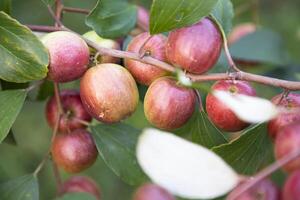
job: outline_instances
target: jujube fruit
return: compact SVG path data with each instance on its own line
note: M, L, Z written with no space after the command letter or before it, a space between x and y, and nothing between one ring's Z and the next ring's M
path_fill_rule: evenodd
M219 128L226 131L232 132L239 131L249 126L249 124L239 119L229 107L215 97L211 92L206 98L206 110L209 117L212 122ZM234 94L241 94L251 96L256 96L256 93L249 83L242 81L223 80L217 82L212 86L212 90L219 90L228 92Z
M300 121L286 126L279 131L276 136L274 149L275 151L275 155L276 159L280 159L295 152L296 152L300 151ZM282 167L284 168L283 169L288 172L292 172L296 170L300 169L300 158L295 159Z
M132 52L144 54L145 53L157 59L162 61L166 61L165 51L166 39L165 35L160 34L152 36L147 32L144 32L133 38L129 44L128 43L127 51ZM125 66L130 72L137 82L145 85L149 85L156 79L160 77L164 76L168 74L168 72L162 69L155 66L130 59L126 58L125 61ZM151 37L151 39L148 38Z
M141 186L137 189L133 197L133 200L175 200L175 196L174 198L169 192L157 185L148 183Z
M299 200L300 198L300 170L298 170L289 175L285 182L283 189L283 195L282 200Z
M74 176L70 178L63 183L60 189L60 193L63 194L68 193L72 193L85 192L93 195L98 200L100 200L101 196L100 188L99 187L95 181L88 177L84 176Z
M98 153L94 142L92 137L90 133L83 129L77 129L70 133L64 134L58 134L55 138L52 144L51 150L53 159L58 166L63 168L66 172L73 173L77 173L82 171L90 167L96 160Z
M207 18L204 18L199 22L191 26L178 29L170 32L167 42L166 49L166 55L169 62L178 67L181 67L189 72L197 74L201 74L207 71L212 68L219 58L222 46L222 37L220 32L218 28L214 22Z
M190 118L192 116L195 109L196 100L196 96L195 92L191 89L186 88L176 83L176 80L169 77L162 77L153 82L148 89L145 96L144 103L144 109L145 115L149 122L155 126L162 129L170 130L178 128L184 125Z
M86 109L93 117L102 122L111 123L118 122L126 118L132 114L135 110L138 104L139 99L139 95L136 83L134 79L128 71L123 67L119 65L115 64L101 64L96 66L89 69L84 75L80 83L80 94L83 104Z
M280 94L272 98L272 102L281 108L281 112L280 113L276 118L271 120L268 124L268 132L270 136L274 139L279 131L284 127L287 125L297 121L300 121L300 95L295 93L290 93L288 96L284 97Z
M48 50L50 58L49 70L48 75L48 79L49 79L55 82L66 82L75 80L82 76L87 69L87 66L89 62L89 49L85 41L75 34L65 31L59 31L53 32L48 34L41 39L43 43Z
M79 92L78 92L74 90L63 90L65 91L61 91L59 95L62 107L64 113L61 117L58 128L58 131L64 133L73 131L73 130L86 127L87 126L80 122L80 120L84 121L89 122L93 119L92 118L89 114L84 108L81 101L80 97ZM45 112L48 124L53 130L54 128L59 116L58 105L55 96L51 97L47 103L46 108L46 112Z
M120 50L120 45L118 42L111 39L108 39L100 37L95 31L89 31L83 35L83 37L93 42L102 47L118 50ZM101 63L119 63L120 61L120 59L116 57L105 55L99 55L97 58L98 62ZM90 50L91 54L95 56L95 55L97 52L98 51L90 47Z

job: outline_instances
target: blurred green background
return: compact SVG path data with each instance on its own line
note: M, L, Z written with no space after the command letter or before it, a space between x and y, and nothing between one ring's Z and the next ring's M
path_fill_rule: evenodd
M44 112L45 102L39 102L28 99L25 104L13 127L13 131L17 142L17 146L4 143L0 145L0 182L15 177L30 173L34 170L48 149L51 135L51 131L47 125L44 116ZM256 21L262 26L270 28L281 34L288 49L291 59L291 64L279 69L275 68L267 72L259 72L290 79L294 79L289 72L295 72L299 73L300 64L300 11L300 0L259 0L256 8L249 0L233 0L234 6L238 13L234 20L234 24L245 22ZM134 188L125 184L109 170L99 156L96 164L83 173L92 177L97 181L101 188L103 196L103 200L125 200L130 199ZM13 5L12 16L24 24L52 25L53 21L48 13L46 8L40 0L13 0ZM49 162L39 176L40 190L40 196L42 200L46 200L53 199L55 192L55 182L53 177L51 164ZM80 33L83 33L90 29L84 25L84 16L80 14L72 14L68 13L64 15L64 24L70 28ZM138 110L127 122L141 128L148 125L143 114L142 105L141 104ZM64 5L69 6L91 9L96 4L96 0L64 0ZM265 97L270 97L280 91L269 87L256 87L260 90L258 93ZM63 85L63 87L73 88L78 86L78 82ZM71 175L61 171L64 179ZM144 4L149 4L150 0L144 0ZM285 72L283 75L282 70Z

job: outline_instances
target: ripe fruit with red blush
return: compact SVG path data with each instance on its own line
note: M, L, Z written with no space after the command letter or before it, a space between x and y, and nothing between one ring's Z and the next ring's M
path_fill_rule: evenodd
M83 128L87 127L79 121L81 120L84 121L89 122L93 119L92 118L84 108L80 98L79 92L78 92L74 90L65 90L61 92L60 93L60 99L64 113L61 118L59 123L58 130L59 132L64 133L70 132L76 129ZM55 124L59 116L58 107L58 105L55 96L51 97L47 103L46 108L46 115L47 121L49 125L53 130L55 126Z
M137 189L133 197L133 200L175 200L175 196L174 198L169 192L157 185L148 183L141 186Z
M90 133L83 129L77 129L70 133L64 134L58 134L55 138L52 144L51 150L53 159L57 165L63 168L67 172L71 173L75 173L80 172L90 167L96 160L98 153L94 142L92 137Z
M157 127L162 129L169 130L178 128L182 126L189 120L193 113L195 108L196 99L196 95L192 89L189 89L177 84L175 79L168 77L162 77L153 82L148 89L145 96L144 103L144 110L146 117L150 123Z
M166 39L165 35L160 34L152 36L147 32L145 32L132 39L130 43L128 44L127 51L142 54L146 54L151 56L157 59L162 61L166 61L165 51ZM149 85L156 79L160 77L164 76L168 74L168 72L162 69L155 66L130 59L126 58L125 61L125 65L137 82L145 85Z
M78 36L76 34L64 31L53 32L48 34L42 38L42 42L49 51L50 59L49 69L48 76L49 79L55 82L66 82L75 80L81 77L87 69L87 66L89 62L89 49L85 41Z
M258 183L245 192L240 195L236 200L280 200L280 191L278 187L271 181L268 179L264 179L266 180L263 180ZM236 191L238 187L232 191L227 198L227 199Z
M270 136L274 139L279 131L284 127L287 125L297 121L300 121L300 95L295 93L289 93L289 95L283 98L282 94L276 95L276 96L272 98L272 102L277 105L281 107L281 111L279 115L268 123L268 132Z
M275 141L275 146L274 151L275 149L275 155L276 159L279 159L284 157L294 152L296 152L300 151L300 121L292 124L288 125L281 129L281 131L277 133L277 135ZM294 160L283 166L283 169L288 172L292 172L296 170L300 169L300 158L298 158Z
M283 188L283 196L282 200L299 200L300 198L300 170L298 170L289 175L289 176L286 181Z
M138 91L137 86L134 79L128 71L123 67L119 65L115 64L101 64L96 66L89 69L84 75L80 83L80 95L84 106L89 113L99 121L107 123L111 123L118 122L126 118L132 114L135 110L138 104L139 99L139 95Z
M83 37L93 42L102 47L119 50L121 49L119 42L115 41L111 39L106 39L101 37L94 31L89 31L83 35ZM100 55L97 57L97 61L100 63L119 63L120 61L120 59L116 57L105 55ZM98 52L92 48L90 48L91 55L94 55Z
M206 110L209 117L212 122L219 128L226 131L232 132L239 131L247 127L249 124L241 120L232 112L230 108L226 106L223 102L220 101L212 94L211 93L207 95L206 100ZM242 81L222 80L224 81L219 81L215 83L212 87L212 90L219 90L229 92L233 94L241 94L251 96L256 96L256 93L249 83Z
M230 45L236 42L242 38L256 31L256 25L252 23L242 23L244 24L240 24L236 26L235 26L231 32L228 37L228 44Z
M100 200L101 198L101 193L99 187L95 181L88 177L84 176L74 176L72 177L63 183L60 189L60 193L62 194L69 193L74 193L85 192L91 194L96 197L97 200Z
M182 68L192 73L201 74L207 71L212 68L219 58L222 46L222 37L220 32L218 28L215 23L206 17L199 22L191 26L178 29L169 33L166 48L166 53L168 61L174 65Z

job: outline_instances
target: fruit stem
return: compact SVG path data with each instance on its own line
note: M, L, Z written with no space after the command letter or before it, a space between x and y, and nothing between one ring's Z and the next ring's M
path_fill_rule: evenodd
M59 93L59 85L58 83L54 83L54 93L55 97L58 107L58 112L60 115L64 114L64 112L61 101Z
M84 125L88 127L89 125L90 127L90 122L77 118L72 118L75 120Z
M154 36L150 35L148 37L142 45L139 50L139 54L140 58L142 58L146 56L151 56L151 52L149 55L149 51L144 51L145 44L146 45L150 40L150 39Z
M220 32L222 36L223 42L223 46L227 60L227 61L229 65L229 70L236 71L234 72L238 72L240 71L234 62L234 60L233 60L228 47L228 43L226 35L221 25L216 18L212 15L210 15L210 17L215 23L217 25Z
M293 152L282 158L277 160L277 161L267 167L258 173L253 177L250 177L248 181L247 181L241 185L232 193L227 198L227 200L237 200L240 195L248 190L256 184L264 179L280 168L288 163L293 160L300 156L300 149L297 151Z
M51 147L54 140L57 134L58 130L59 123L62 115L60 114L55 123L54 129L53 129L51 141L50 143L50 147L49 147L47 152L44 157L35 170L33 174L36 177L43 167L48 159L51 152Z

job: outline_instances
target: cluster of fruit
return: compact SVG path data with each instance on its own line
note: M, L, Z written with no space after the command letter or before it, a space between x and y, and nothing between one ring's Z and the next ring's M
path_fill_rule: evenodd
M47 34L42 40L50 55L48 79L58 83L69 82L80 78L80 91L68 90L60 92L60 104L54 96L47 102L46 115L49 124L53 129L57 129L59 133L52 144L52 154L54 162L66 171L72 173L77 173L91 166L96 160L98 153L91 134L86 130L86 122L91 122L92 117L103 123L116 123L130 116L135 110L139 101L139 94L136 82L149 86L144 99L144 111L146 117L153 126L166 130L172 130L183 126L192 117L197 101L197 96L194 90L181 85L169 72L155 66L130 59L123 59L124 67L119 64L123 61L106 55L99 57L94 49L90 49L81 37L73 33L62 31ZM137 35L130 42L127 47L127 51L137 53L142 56L149 56L171 64L193 74L203 74L212 68L219 58L223 42L221 33L215 23L210 18L205 18L191 26L178 29L169 33L168 37L161 34L152 36L147 32L141 32L136 29ZM300 108L300 95L293 94L286 96L278 95L271 100L284 110L277 118L269 122L269 133L275 140L275 157L280 158L300 148L299 126L300 113L294 110ZM240 131L246 128L249 124L241 120L224 104L211 94L208 94L206 100L206 110L211 121L219 128L225 131L232 132ZM223 80L216 83L212 86L212 90L221 90L236 94L255 96L256 92L248 82L233 80ZM135 200L159 199L164 200L170 200L175 199L164 190L154 185L148 184L141 187L135 195ZM86 191L91 193L100 198L99 190L91 180L81 177L74 177L66 182L64 191ZM250 190L250 195L258 193L274 199L272 195L278 194L278 190L270 181L266 180ZM94 32L88 32L84 37L101 45L119 50L122 45L115 41L101 38ZM300 182L300 171L288 179L284 192L286 196L294 194L290 186L296 179ZM286 170L290 172L300 168L300 158L285 166ZM142 20L141 24L148 24L149 17L144 10L140 10L138 15ZM96 62L101 63L88 68L91 55L96 57ZM241 36L234 36L230 41L235 42ZM158 197L152 199L153 195Z

